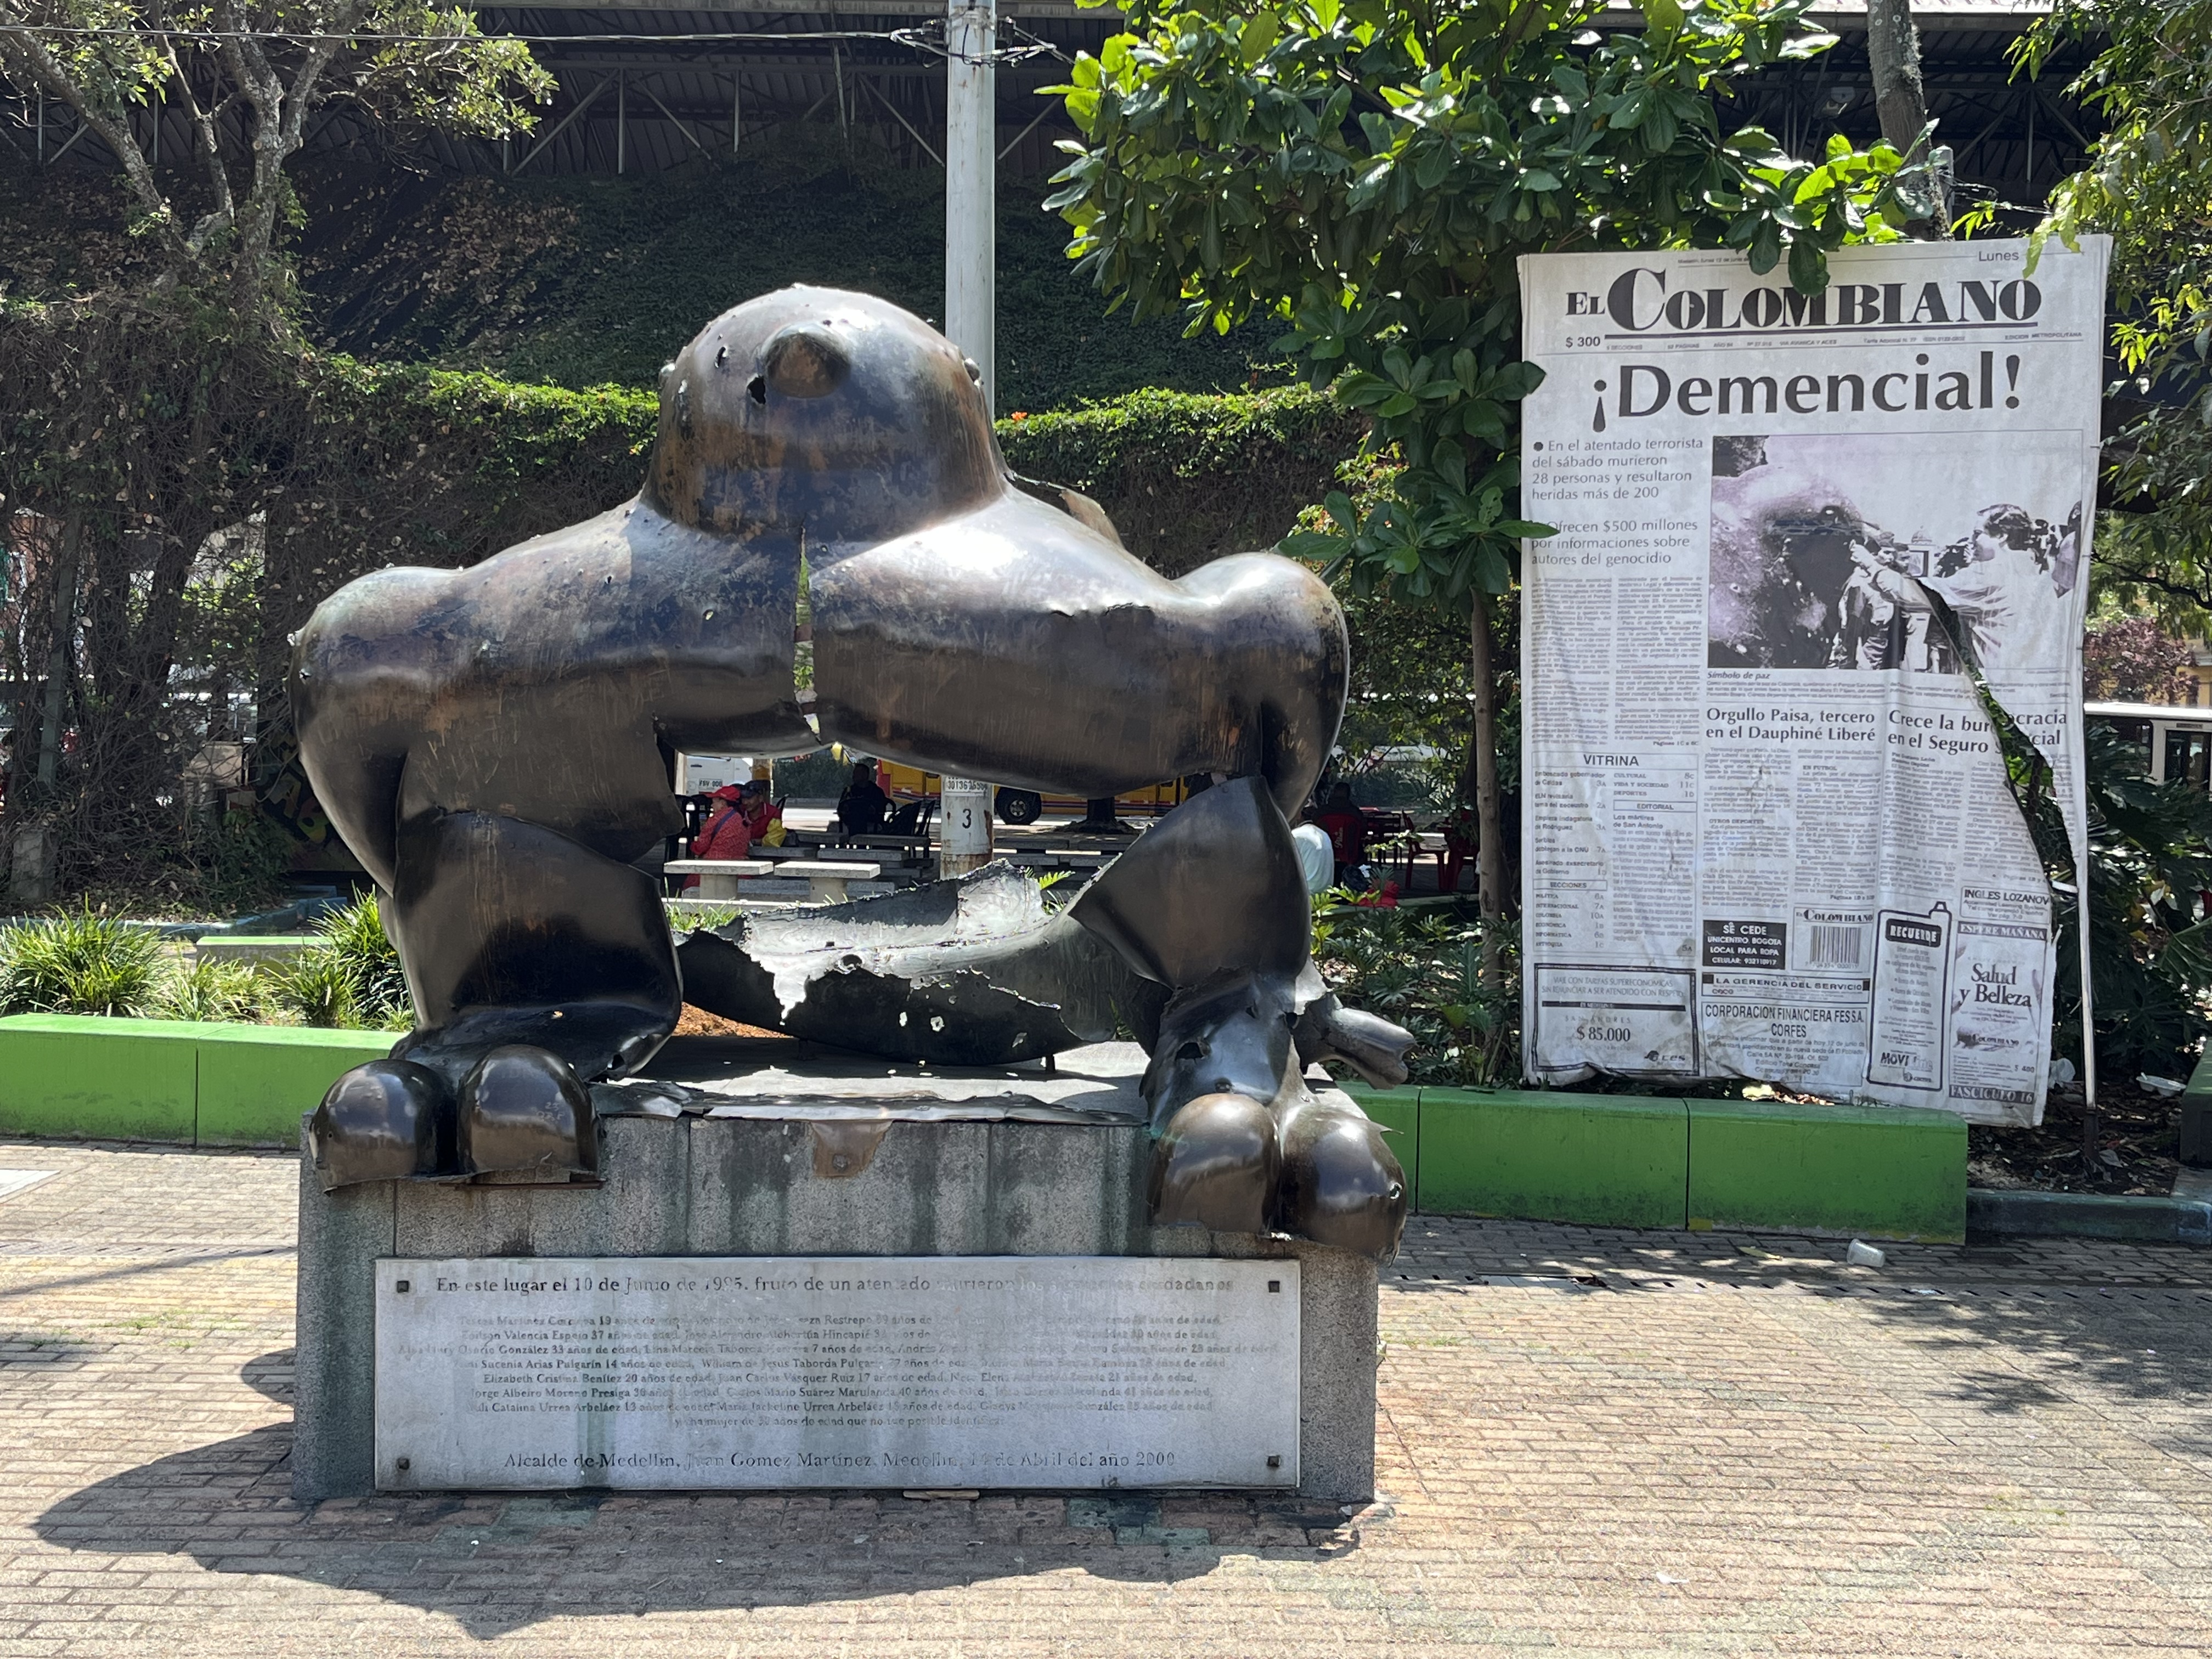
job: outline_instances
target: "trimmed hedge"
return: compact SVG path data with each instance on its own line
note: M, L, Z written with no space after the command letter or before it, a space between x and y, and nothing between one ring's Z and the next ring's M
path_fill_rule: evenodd
M1300 511L1321 500L1333 485L1338 468L1359 444L1365 422L1304 387L1213 397L1150 389L1079 410L1003 420L997 430L1010 465L1024 475L1078 489L1105 507L1130 550L1171 576L1226 554L1271 547L1291 529Z

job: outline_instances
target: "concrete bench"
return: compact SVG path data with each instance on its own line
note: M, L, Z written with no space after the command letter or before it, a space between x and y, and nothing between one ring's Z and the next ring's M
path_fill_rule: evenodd
M775 873L785 878L803 877L809 882L812 902L842 902L848 897L848 884L854 881L873 881L880 875L880 864L822 860L808 862L787 861Z
M701 884L690 899L730 902L739 897L738 878L804 878L809 884L810 902L839 902L847 900L848 883L873 881L880 876L880 863L815 860L791 849L764 849L763 857L746 860L670 860L664 867L672 875L698 874Z
M699 884L695 896L712 900L733 900L738 896L740 878L760 877L772 873L775 866L766 860L705 860L688 859L668 860L663 867L665 873L674 876L697 876Z

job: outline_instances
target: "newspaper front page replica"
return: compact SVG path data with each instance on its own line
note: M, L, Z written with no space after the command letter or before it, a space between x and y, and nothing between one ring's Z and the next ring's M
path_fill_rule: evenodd
M1732 251L1544 256L1522 260L1525 350L1547 377L1523 406L1523 515L1559 532L1525 544L1523 650L1525 1068L1531 1079L1565 1084L1597 1075L1753 1078L1834 1097L1946 1108L1980 1123L2039 1123L2048 1082L2055 947L2051 891L2006 777L1998 735L1968 668L1978 665L1996 703L2048 759L2078 857L2084 828L2080 655L2096 474L2106 244L2086 238L2078 254L2051 243L2030 275L2025 242L1912 244L1837 253L1827 292L1807 297Z

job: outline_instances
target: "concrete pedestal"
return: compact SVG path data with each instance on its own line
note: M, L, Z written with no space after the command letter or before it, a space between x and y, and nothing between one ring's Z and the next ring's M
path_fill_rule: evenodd
M304 1501L372 1492L374 1405L374 1262L380 1257L1035 1255L1290 1258L1301 1261L1300 1492L1334 1502L1364 1501L1372 1493L1376 1323L1376 1264L1350 1253L1267 1237L1149 1226L1145 1200L1149 1134L1132 1109L1143 1054L1132 1045L1103 1045L1061 1057L1057 1068L952 1073L815 1054L788 1044L693 1046L655 1066L661 1079L595 1090L601 1121L603 1184L560 1187L380 1182L325 1194L303 1156L300 1216L294 1495Z

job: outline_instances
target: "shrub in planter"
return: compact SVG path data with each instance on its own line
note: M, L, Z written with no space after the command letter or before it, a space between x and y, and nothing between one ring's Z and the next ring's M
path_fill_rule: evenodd
M127 1017L145 1014L154 1007L163 974L160 940L155 934L86 908L13 926L0 933L0 1013L52 1012Z

